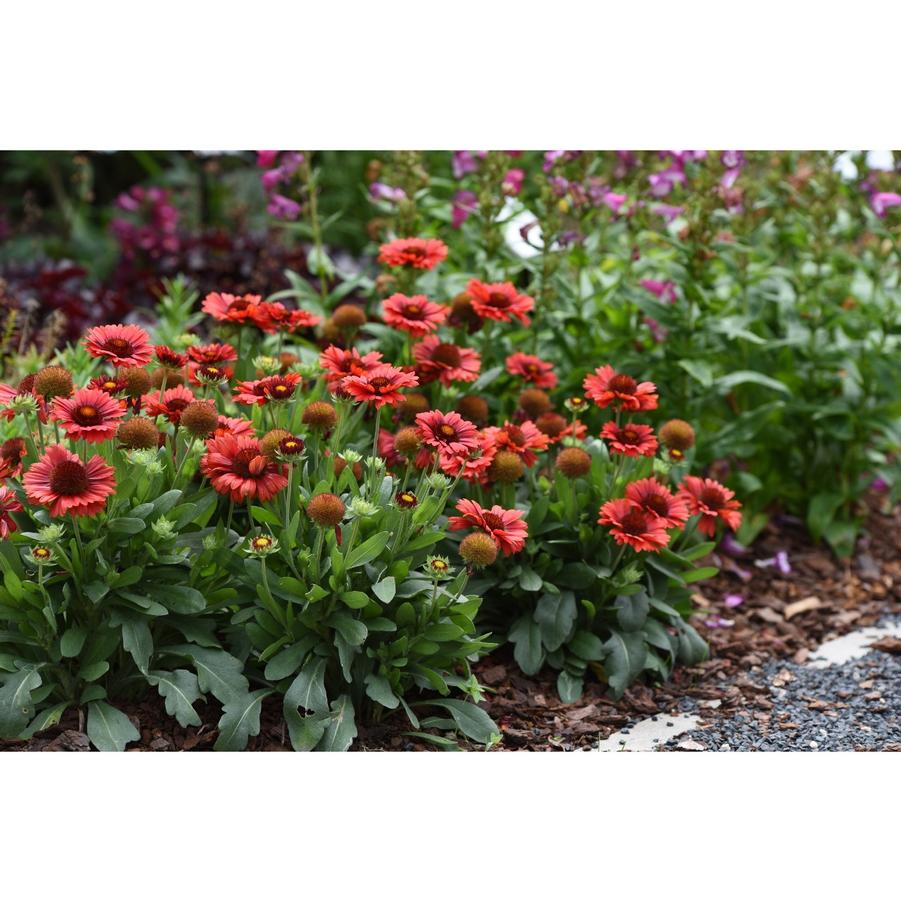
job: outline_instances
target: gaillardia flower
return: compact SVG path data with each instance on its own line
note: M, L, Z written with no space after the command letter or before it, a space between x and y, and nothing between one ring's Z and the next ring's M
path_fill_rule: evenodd
M78 456L60 445L50 445L43 457L30 467L23 478L23 485L30 502L47 506L51 516L56 517L68 514L75 516L94 516L104 508L108 497L115 493L115 481L114 470L97 454L84 464Z
M667 546L669 539L666 529L666 522L653 513L643 510L627 497L606 502L600 509L598 523L609 527L614 540L619 544L627 544L637 551L657 551Z
M652 410L657 408L658 398L654 382L637 382L630 376L616 372L611 366L605 365L596 369L594 373L586 376L583 382L583 387L587 395L602 409L611 405L627 411Z
M417 434L424 445L436 448L442 455L459 457L468 455L470 451L479 446L478 431L474 424L464 419L458 413L433 410L418 414L416 418L416 426Z
M537 461L536 451L545 451L549 444L549 437L540 431L532 421L525 420L518 424L506 422L502 428L489 427L484 430L486 444L498 450L508 450L519 455L527 467L533 466Z
M461 499L455 507L462 515L448 518L448 527L452 532L469 528L475 528L490 536L505 555L509 555L519 552L523 548L528 531L528 526L522 518L523 514L518 510L507 510L498 505L492 506L490 510L483 509L477 502L467 499Z
M60 422L68 438L75 440L84 440L90 443L99 443L113 438L125 413L124 403L112 397L102 390L94 388L85 388L77 390L72 397L56 397L53 402L52 409L53 418Z
M320 366L326 370L328 386L332 389L350 375L358 376L363 375L382 364L382 353L374 351L361 356L355 348L346 350L333 345L328 347L321 353L319 358Z
M212 292L205 297L201 310L219 320L239 324L254 324L259 314L259 306L262 300L261 296L247 294L241 297L226 293Z
M163 393L161 398L156 394L145 395L142 401L143 407L150 417L164 416L172 423L178 425L183 411L188 405L196 400L195 395L188 389L181 385L168 389Z
M718 518L722 520L734 532L741 526L742 516L738 511L741 507L740 502L734 499L734 492L712 479L686 476L680 487L679 496L687 502L690 515L700 515L698 530L709 537L714 537Z
M448 253L447 246L439 239L401 238L381 245L378 259L380 263L395 267L410 267L415 269L428 270L432 269L446 258Z
M543 361L536 356L518 352L506 357L506 368L509 373L533 384L539 388L548 388L553 389L557 383L557 378L553 371L553 365Z
M416 375L387 364L382 364L361 375L348 376L341 382L341 386L354 400L374 404L377 410L386 405L396 405L402 398L401 389L418 386L419 381Z
M384 320L388 325L417 337L422 337L437 329L447 317L450 308L429 301L425 295L416 295L409 297L397 292L382 302L382 312Z
M438 380L446 387L454 382L474 382L478 377L481 365L480 355L474 350L449 343L442 342L438 336L430 335L413 346L413 353L417 374L423 384Z
M287 486L288 482L284 466L273 461L262 452L259 441L254 438L226 435L212 438L207 442L207 450L200 462L200 470L210 481L214 489L221 494L229 495L234 502L238 503L250 498L258 498L262 503L270 499Z
M632 457L639 456L653 456L657 451L658 443L651 427L647 425L630 423L618 427L615 422L610 419L603 427L600 435L609 442L611 451Z
M674 496L670 490L654 478L646 478L630 482L626 487L626 498L630 500L643 511L654 514L664 521L669 528L682 526L688 518L688 509L685 501L680 497Z
M146 331L135 325L119 325L101 325L90 329L86 334L84 343L91 356L105 359L117 366L145 366L153 357L153 346Z
M17 524L12 518L11 514L15 512L21 512L23 509L14 492L9 488L5 486L0 486L0 539L6 540L11 532L17 531Z
M525 326L529 324L528 313L534 308L534 300L527 295L519 294L511 283L486 283L473 279L467 285L467 294L471 301L472 309L480 318L508 322L517 317Z

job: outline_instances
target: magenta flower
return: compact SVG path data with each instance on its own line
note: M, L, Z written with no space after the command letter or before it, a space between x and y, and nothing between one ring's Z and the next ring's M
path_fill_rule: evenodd
M871 205L875 214L880 218L884 218L889 208L901 205L901 195L891 192L876 192L871 197Z
M456 179L461 179L467 174L477 171L478 167L478 162L475 156L469 151L454 151L452 157L452 168L453 174Z
M724 603L727 608L735 608L744 603L744 599L743 595L736 593L729 593L724 596Z
M466 220L476 209L476 203L477 199L476 194L470 191L458 191L454 197L452 207L452 228L459 229Z
M755 565L761 568L775 567L782 575L788 575L793 571L786 551L779 551L774 557L755 561Z
M369 193L371 198L376 201L383 200L392 203L398 203L406 198L404 190L398 187L394 187L380 182L373 182L369 187Z
M667 303L674 304L677 300L676 287L674 283L669 281L661 281L650 279L644 279L639 282L640 285L659 299Z
M669 332L655 319L645 316L644 321L652 335L654 342L658 344L663 343L666 341Z
M609 191L604 194L602 199L604 204L615 213L619 213L621 209L626 203L628 199L627 195L623 194L619 194L612 191Z
M651 210L652 213L662 216L666 223L671 222L683 213L683 207L674 205L664 204L656 204Z
M280 194L271 194L267 208L267 212L275 218L287 220L295 220L299 217L301 210L300 205L295 201Z
M275 163L280 151L272 150L261 150L256 152L257 154L257 166L260 168L270 169Z
M649 174L648 179L651 186L651 192L654 197L663 197L668 195L676 184L685 184L686 178L685 174L679 166L674 165L667 169L662 171Z
M513 168L506 173L503 179L501 187L503 193L508 196L516 196L521 192L525 174L523 170L518 168Z

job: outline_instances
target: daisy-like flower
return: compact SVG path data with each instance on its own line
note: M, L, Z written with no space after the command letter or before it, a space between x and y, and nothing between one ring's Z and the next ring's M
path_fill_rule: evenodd
M522 519L523 513L518 510L507 510L498 505L494 505L488 511L472 500L464 499L457 503L456 508L462 515L448 518L448 528L452 531L475 528L490 536L505 555L509 555L519 552L523 548L528 532L527 523Z
M230 322L238 324L255 324L258 308L262 300L261 296L257 295L246 294L240 297L228 293L210 292L203 301L202 310L220 321Z
M534 422L525 419L522 423L517 424L506 422L502 428L489 427L484 430L484 434L487 444L497 450L507 450L517 454L526 466L530 467L536 463L538 459L535 451L545 451L550 443L549 437L538 429Z
M233 393L233 399L236 403L252 405L265 405L269 400L263 385L263 380L251 380L249 381L241 381L236 384Z
M447 387L454 382L474 382L478 377L481 366L481 356L474 350L444 342L436 335L431 335L414 345L412 350L418 376L423 384L438 380Z
M406 372L388 364L382 364L361 375L348 376L341 382L341 386L348 395L357 401L371 403L378 409L386 405L396 405L402 398L401 389L419 385L419 379L414 373Z
M200 470L210 481L214 489L221 494L228 495L237 504L249 498L257 498L262 502L269 500L288 485L284 466L262 453L259 440L249 437L236 437L230 434L208 439L207 450L200 462Z
M15 512L21 512L23 508L21 504L12 490L5 486L0 486L0 539L6 540L10 534L17 530L17 525L11 514Z
M658 401L655 384L651 382L637 382L630 376L616 372L612 366L604 365L585 377L583 387L587 395L602 409L612 405L628 411L657 409Z
M622 426L617 426L612 420L605 423L600 435L610 443L610 451L632 457L639 456L652 456L656 453L658 446L658 439L654 436L652 427L641 424L628 423Z
M94 456L85 464L78 456L60 445L50 445L42 458L32 465L25 474L23 483L28 499L33 503L47 506L51 516L56 517L68 514L75 516L94 516L104 508L108 497L115 493L115 474L113 468L107 465L99 454Z
M384 320L388 325L417 337L422 337L436 330L445 320L449 312L449 308L429 301L425 295L415 295L410 297L397 292L382 302L382 312Z
M54 399L52 407L53 418L60 422L68 438L75 440L82 439L89 443L99 443L113 438L125 413L125 406L123 402L112 397L101 389L91 388L84 388L77 391L69 398L58 397Z
M402 238L381 245L378 259L380 263L395 267L410 267L415 269L428 270L432 269L447 257L448 250L446 245L438 239Z
M165 416L172 423L178 425L183 411L188 405L197 399L189 389L183 386L176 386L163 392L162 398L156 393L145 395L142 399L142 407L149 417Z
M543 361L536 356L518 352L506 357L506 369L511 375L519 377L539 388L554 388L557 383L557 378L553 371L553 365Z
M200 364L191 362L189 365L189 379L192 384L200 386L211 385L219 385L223 382L228 381L232 378L233 372L232 368L219 364Z
M305 310L294 310L289 312L289 317L287 327L289 332L295 332L314 327L320 324L322 320L320 316L316 315Z
M0 480L17 477L21 473L22 461L26 454L26 445L24 439L20 437L14 437L7 440L0 445Z
M195 345L187 348L187 356L193 363L204 365L216 365L236 361L238 357L235 349L231 344L213 343L206 345Z
M475 425L454 412L444 412L432 410L417 415L415 421L417 434L424 445L435 448L442 454L448 456L466 456L479 445L479 432Z
M111 396L124 392L127 386L124 379L116 376L96 376L90 379L86 387L92 389L98 389Z
M187 361L187 356L175 351L167 345L154 345L154 355L159 363L163 366L172 369L179 369L186 365Z
M482 318L506 322L512 321L513 317L517 318L525 325L529 324L528 313L534 308L534 301L530 296L518 293L510 282L496 283L486 283L473 279L468 283L467 290L473 311Z
M665 522L668 528L682 527L688 518L688 506L682 497L674 496L670 490L654 478L646 478L631 482L626 487L625 497L630 500L643 511L656 515Z
M654 552L667 546L669 539L666 522L655 514L643 510L627 497L606 502L600 509L598 523L609 527L614 540L619 544L627 544L637 551L647 551Z
M382 356L380 352L374 351L361 356L355 348L347 350L331 345L320 354L319 360L320 366L326 370L326 377L330 390L339 384L349 375L363 375L381 364Z
M220 415L218 419L218 424L216 429L214 430L213 437L220 437L227 434L236 437L255 437L255 431L251 422L245 419L229 417Z
M84 343L91 356L105 359L117 366L137 367L144 366L150 361L153 355L153 346L146 331L135 325L102 325L91 328L86 334Z
M479 448L467 456L450 456L443 454L439 455L439 464L444 474L454 478L459 477L465 481L485 485L489 482L488 471L494 461L497 451L495 447Z
M719 518L734 532L741 526L742 516L738 511L741 507L740 502L734 499L734 492L712 479L686 476L680 487L679 496L687 502L690 515L700 515L698 530L710 537L714 536Z

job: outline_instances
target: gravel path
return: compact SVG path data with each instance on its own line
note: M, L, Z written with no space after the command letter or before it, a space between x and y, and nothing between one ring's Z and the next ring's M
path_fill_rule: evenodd
M699 709L693 700L685 699L679 705L683 713L698 713L708 721L705 728L694 729L660 744L663 750L768 751L856 751L901 750L901 655L872 651L857 659L822 667L771 660L749 675L748 681L757 687L761 701L733 714L718 716L712 711Z

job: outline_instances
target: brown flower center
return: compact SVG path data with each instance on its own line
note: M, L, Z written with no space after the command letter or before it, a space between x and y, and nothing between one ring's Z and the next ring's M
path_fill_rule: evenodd
M423 308L419 305L415 304L408 304L404 310L405 316L408 318L419 320L423 318L424 314Z
M242 298L233 300L229 305L228 312L241 312L246 311L250 305L248 301Z
M663 517L667 516L669 511L667 500L663 495L657 494L651 494L644 499L644 507Z
M725 500L721 491L712 487L704 487L700 493L699 498L702 504L711 509L716 510L724 506Z
M491 307L504 309L510 306L511 301L507 294L500 292L491 292L486 302Z
M384 389L390 386L389 380L384 377L377 377L370 380L369 385L375 392L380 394Z
M484 512L482 515L482 519L486 526L493 531L494 530L503 530L505 527L504 523L501 517L496 514L489 512Z
M626 427L621 432L620 439L623 443L633 445L638 443L639 439L639 435L634 429Z
M50 474L49 483L52 492L61 496L78 496L87 490L89 483L86 469L80 462L73 460L65 460L56 464Z
M612 377L608 384L608 390L617 394L628 395L632 395L636 392L637 384L633 378L624 374L617 374Z
M524 445L526 440L522 429L515 425L513 426L508 426L505 430L509 441L513 444L519 446Z
M633 509L623 517L620 523L620 527L623 532L632 535L640 535L646 531L647 527L647 523L645 515L639 509Z
M97 409L90 405L83 405L75 409L73 413L73 417L78 424L84 426L96 425L102 422L102 417Z
M131 345L129 341L121 338L112 338L107 341L107 348L121 355L131 350Z
M255 479L259 477L265 469L267 464L266 458L261 456L257 450L251 447L239 450L233 459L232 468L234 473L246 479Z
M461 361L461 355L460 350L457 346L447 343L441 343L436 346L431 357L432 361L454 368L459 366Z
M448 438L454 438L457 434L456 429L452 425L448 424L442 424L438 430L441 435Z

